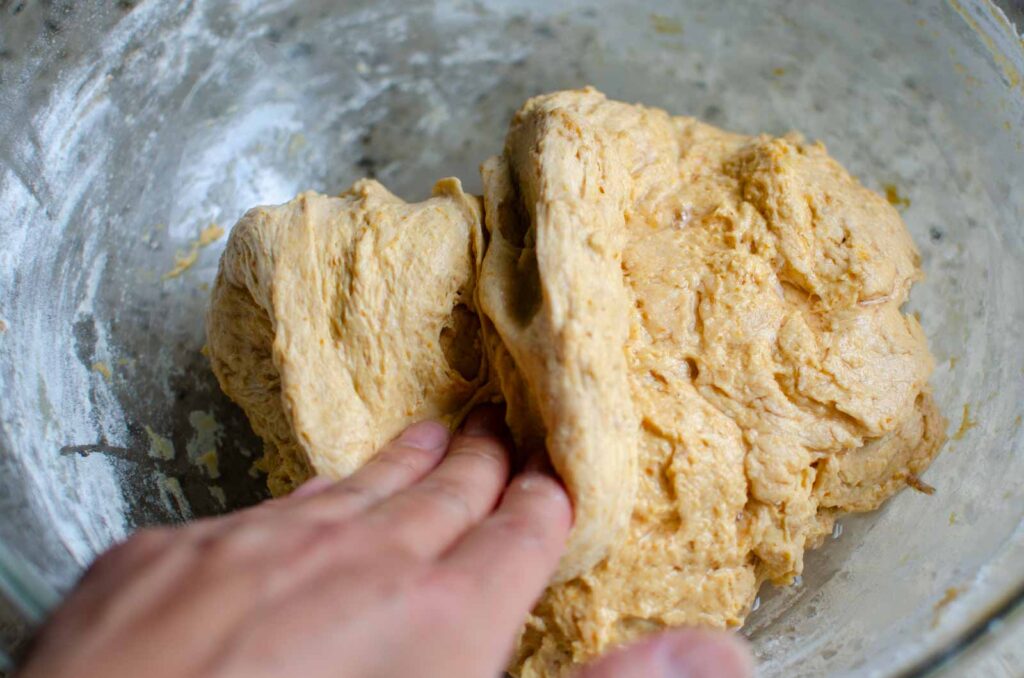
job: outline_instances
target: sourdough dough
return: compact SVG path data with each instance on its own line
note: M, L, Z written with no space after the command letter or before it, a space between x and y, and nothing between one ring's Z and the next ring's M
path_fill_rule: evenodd
M452 180L443 181L431 201L407 206L374 182L361 182L340 199L306 194L285 206L253 210L236 226L221 264L209 320L209 352L221 386L242 405L267 445L264 460L274 493L286 492L313 471L343 477L366 461L380 444L412 420L431 415L453 426L478 399L503 398L519 445L544 446L573 497L577 520L558 573L522 630L511 670L521 676L558 676L614 645L660 627L689 624L726 627L742 624L762 581L785 584L802 572L804 551L819 544L840 512L872 510L924 470L943 441L945 426L926 384L933 364L919 323L899 310L920 274L916 249L894 207L856 181L818 145L797 137L741 136L655 109L611 101L588 88L533 98L514 116L503 154L483 164L485 246L479 205Z

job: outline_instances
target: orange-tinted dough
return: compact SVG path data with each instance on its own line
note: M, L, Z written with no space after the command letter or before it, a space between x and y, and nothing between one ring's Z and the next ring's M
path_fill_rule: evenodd
M444 180L431 200L410 206L369 180L337 199L307 193L286 206L253 210L236 227L222 261L208 323L211 360L224 391L241 404L266 444L264 461L274 493L286 492L313 471L342 478L370 458L378 446L414 419L434 417L454 426L472 403L499 396L507 401L509 423L521 445L544 445L575 500L576 522L559 572L523 628L511 669L521 676L559 676L614 645L667 625L741 625L763 580L786 584L802 571L804 551L818 544L841 512L871 510L922 472L943 443L945 424L927 388L933 362L919 323L899 310L920 273L917 252L895 208L851 177L822 147L797 137L747 137L646 107L615 102L592 89L551 94L529 100L513 119L503 154L484 163L484 210L452 180Z

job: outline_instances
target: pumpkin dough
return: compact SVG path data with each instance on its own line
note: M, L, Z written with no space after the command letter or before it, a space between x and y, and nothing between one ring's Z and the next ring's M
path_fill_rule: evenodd
M513 119L503 153L483 164L485 247L478 202L447 179L427 202L409 206L367 180L339 199L306 194L285 206L253 210L236 226L221 264L209 321L210 358L224 391L241 404L267 445L264 460L274 493L285 492L314 471L338 477L349 474L409 421L432 415L453 426L476 401L499 398L506 400L509 424L520 446L545 446L573 498L577 519L558 573L522 629L510 670L517 676L559 676L613 646L667 625L734 627L742 623L763 580L786 585L802 572L804 551L819 544L841 512L871 510L922 473L944 440L945 424L927 388L933 362L918 321L899 312L920 272L918 254L895 208L857 182L818 145L798 137L742 136L655 109L610 101L593 88L541 96L527 102Z
M384 444L412 422L431 417L453 426L484 391L487 375L474 299L476 271L483 253L480 201L462 192L459 181L445 178L436 185L433 198L410 206L373 180L362 180L338 198L306 192L283 206L253 208L235 225L221 261L208 316L208 346L212 367L225 393L242 406L265 445L261 467L268 472L268 484L273 495L285 494L315 473L341 478L359 468Z
M636 455L636 494L625 535L612 542L607 557L578 577L550 586L524 627L513 665L518 676L558 675L614 645L660 627L682 625L726 627L741 625L763 580L785 585L802 572L804 551L819 544L840 511L869 511L922 472L941 445L945 425L927 390L933 360L918 322L899 311L919 273L917 252L894 207L862 186L816 145L793 135L782 138L741 136L655 109L606 100L598 91L587 90L551 94L528 101L512 122L503 157L489 160L484 169L486 220L492 239L481 273L481 304L513 357L556 354L545 363L514 361L525 382L542 382L568 362L588 357L575 340L550 351L577 324L586 328L597 318L612 318L628 329L622 357L590 368L595 379L611 379L625 362L630 402L622 406L637 423L624 447ZM503 261L537 259L543 302L565 314L561 325L523 334L514 317L492 301L489 287L512 286L517 273ZM583 379L554 400L537 388L535 405L545 423L593 396ZM588 421L595 442L620 439L619 422L605 417ZM587 450L582 440L579 455L620 465L612 449ZM572 472L551 456L563 477Z

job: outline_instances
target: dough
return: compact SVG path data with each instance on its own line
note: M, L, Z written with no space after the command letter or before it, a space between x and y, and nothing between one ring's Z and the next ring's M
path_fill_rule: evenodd
M435 186L434 197L420 204L406 204L375 181L361 180L339 198L307 193L284 205L251 209L234 228L221 261L208 316L208 345L212 367L225 393L242 406L265 445L262 462L272 494L283 495L315 473L341 478L358 468L405 426L427 417L454 425L476 398L484 396L487 371L473 295L482 248L480 200L464 194L457 179L444 179Z
M569 543L555 580L562 581L583 573L607 554L608 548L619 540L628 523L637 487L638 425L624 350L629 334L632 301L621 272L625 199L621 191L605 189L623 184L628 178L627 166L600 144L598 128L579 129L580 136L565 135L560 116L530 115L530 103L510 128L505 158L492 158L482 167L488 228L491 239L481 272L478 294L481 308L501 340L487 343L489 350L503 355L494 359L502 392L511 392L509 423L520 447L543 446L574 500L575 520Z
M899 310L920 273L917 252L895 208L847 174L824 150L796 135L747 137L646 107L610 101L593 89L553 93L531 100L514 116L503 154L484 163L484 210L452 180L442 181L432 200L409 206L368 180L337 199L307 193L287 205L250 211L235 229L221 263L209 320L210 355L221 385L245 410L266 444L264 461L274 493L286 492L313 471L341 478L366 461L382 443L414 419L431 416L454 426L476 401L502 398L519 445L545 448L575 501L576 521L560 570L523 627L511 668L516 676L558 676L614 645L667 625L734 627L742 623L763 580L786 585L802 572L804 551L819 544L841 512L872 510L924 471L944 440L945 425L926 384L933 365L922 329Z
M763 580L785 585L802 572L804 551L819 544L840 511L869 511L922 472L941 445L945 424L929 395L927 380L934 365L919 323L899 310L919 272L916 250L894 207L851 177L817 145L793 135L782 138L740 136L655 109L609 101L597 91L558 92L528 101L512 122L504 155L485 164L485 210L492 241L482 266L480 299L525 381L532 383L557 377L571 362L592 360L587 343L574 339L573 319L586 327L596 317L622 322L626 341L603 347L609 354L621 345L622 355L590 368L593 378L614 381L625 362L628 387L623 419L638 421L623 445L617 421L605 415L596 421L571 412L594 398L593 382L568 380L553 400L540 388L534 405L545 422L572 415L601 433L576 454L621 468L617 450L599 444L604 436L636 454L636 490L626 534L612 542L607 557L578 577L550 586L525 625L513 664L517 676L560 675L612 646L660 627L682 625L726 627L741 625ZM524 334L491 298L489 287L514 286L507 233L522 232L535 253L545 304L562 311L569 320ZM564 451L552 458L563 477L572 475L563 465L583 462ZM615 491L608 496L621 508L627 501ZM518 356L545 356L540 366Z

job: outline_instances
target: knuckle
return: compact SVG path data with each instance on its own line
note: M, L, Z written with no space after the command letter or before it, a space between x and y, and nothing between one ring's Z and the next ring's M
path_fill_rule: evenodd
M468 601L474 600L476 586L471 578L456 571L436 569L426 575L416 588L418 597L416 607L433 628L439 625L458 626Z
M436 460L437 455L430 450L406 445L397 445L383 450L377 458L381 463L393 465L410 472L418 472L422 467L432 465Z
M377 493L373 491L370 487L357 480L343 481L328 491L332 498L345 497L355 500L361 500L374 501L377 497Z
M387 554L388 558L394 562L409 565L421 563L428 559L431 555L429 551L417 543L411 542L408 538L397 536L383 538L380 543L380 552Z
M423 463L418 457L427 455L424 451L413 448L399 447L389 449L382 452L374 459L375 463L381 466L388 466L404 474L414 474L418 472L420 467Z
M270 532L282 530L283 526L295 524L288 515L273 508L268 508L251 512L247 510L219 518L207 525L206 529L196 532L193 536L194 542L200 545L199 551L216 553L226 548L251 543L255 535L261 535Z
M450 456L468 459L474 461L481 461L490 466L503 465L507 455L505 445L495 437L481 437L479 438L460 438L453 442L451 447Z
M378 563L392 563L410 566L421 563L432 556L429 551L424 549L421 541L410 537L409 532L398 529L380 529L381 524L368 521L349 524L340 538L353 545L351 551L355 559L369 558Z
M548 542L547 533L543 523L524 514L507 514L505 515L496 515L493 527L504 539L518 547L534 550L543 550Z
M282 508L286 503L289 497L281 497L266 501L243 510L226 518L226 520L233 520L239 522L246 522L262 520L274 514Z
M212 570L218 570L226 567L230 567L252 550L252 545L257 537L256 533L262 531L261 526L252 524L241 523L232 530L205 535L196 542L195 549L202 568Z
M436 506L462 520L470 520L473 515L473 511L465 492L465 489L459 481L443 478L427 479L417 487L422 497Z

